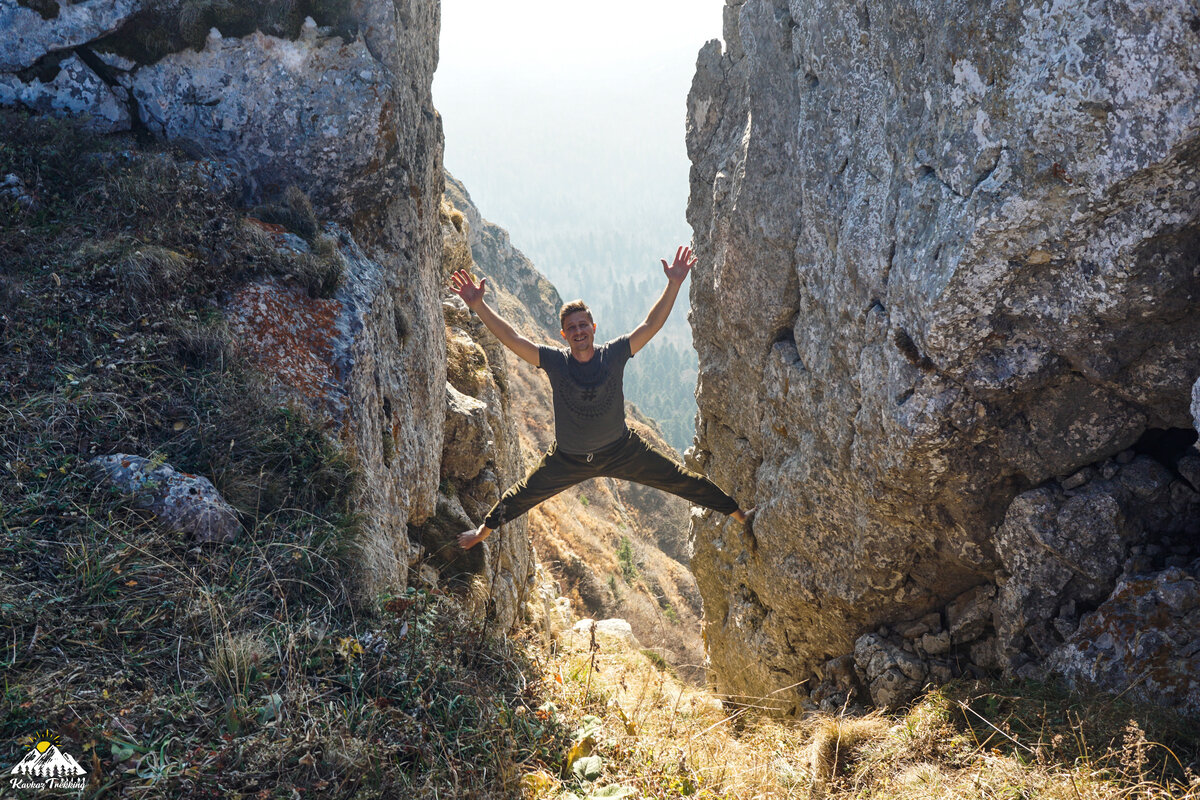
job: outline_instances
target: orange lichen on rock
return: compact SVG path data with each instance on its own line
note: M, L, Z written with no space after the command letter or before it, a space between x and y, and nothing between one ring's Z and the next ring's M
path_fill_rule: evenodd
M304 289L270 280L249 284L238 291L227 307L231 328L246 351L264 372L272 375L307 399L327 403L334 408L340 408L342 391L333 366L334 341L338 334L336 322L343 306L338 300L309 297Z
M287 233L287 229L283 226L275 223L271 223L252 217L246 217L246 221L256 226L269 233L273 234L282 235Z

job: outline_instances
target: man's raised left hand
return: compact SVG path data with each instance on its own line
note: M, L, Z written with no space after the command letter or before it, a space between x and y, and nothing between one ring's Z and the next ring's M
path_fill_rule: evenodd
M680 246L673 262L670 266L664 258L662 262L663 270L669 281L680 285L687 276L692 266L696 263L697 259L688 246Z

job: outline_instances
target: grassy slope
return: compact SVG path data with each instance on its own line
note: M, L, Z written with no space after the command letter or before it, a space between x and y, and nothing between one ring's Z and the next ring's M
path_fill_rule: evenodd
M680 682L639 653L601 638L596 652L585 636L564 635L557 653L548 662L543 688L580 738L590 730L600 773L591 781L580 780L572 770L530 773L528 797L556 798L618 796L626 789L635 797L725 799L830 798L894 800L958 800L965 798L1096 800L1109 797L1178 800L1200 798L1200 733L1196 721L1184 720L1163 709L1138 707L1109 696L1089 696L1035 683L954 683L928 693L903 714L843 717L818 714L787 723L759 715L752 709L728 709L709 693Z
M558 734L549 722L511 723L511 709L541 702L526 692L524 654L509 641L492 638L456 598L418 591L357 613L347 601L355 533L353 465L328 444L306 409L275 396L230 340L214 305L231 286L264 274L292 275L316 293L332 289L330 252L294 191L283 208L253 210L308 236L318 255L309 260L284 254L186 160L121 139L94 140L67 122L36 120L16 111L0 114L0 174L17 173L38 201L31 211L12 201L0 208L0 606L5 696L0 711L1 763L15 764L29 748L25 738L48 729L88 770L88 797L281 797L512 796L521 762L543 756ZM232 546L198 547L94 483L82 466L91 455L117 452L151 456L211 479L239 513L246 534Z

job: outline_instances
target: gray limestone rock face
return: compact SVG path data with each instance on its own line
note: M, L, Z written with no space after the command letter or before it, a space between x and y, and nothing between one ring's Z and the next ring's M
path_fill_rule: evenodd
M154 462L139 456L124 454L95 457L87 465L96 475L123 492L133 495L136 507L150 509L166 526L183 533L200 543L229 543L238 537L241 529L235 510L228 504L209 480L205 477L177 471L169 464Z
M525 476L526 464L514 417L505 349L458 297L447 291L441 300L446 324L448 379L455 390L484 407L473 433L446 435L443 463L460 471L453 479L468 522L454 533L477 526L505 490ZM503 317L519 327L557 333L560 299L555 288L511 242L508 232L483 218L464 185L448 173L441 213L443 241L442 277L448 287L450 273L465 268L479 278L487 278L487 300ZM502 626L510 626L532 595L536 565L527 516L508 523L472 551L456 555L450 572L472 572L482 577L491 597L493 618ZM482 452L472 441L490 435L493 444ZM467 477L482 458L484 463L476 476ZM451 412L447 425L456 425Z
M256 32L240 39L211 36L203 50L174 53L133 72L130 86L143 124L156 135L200 150L235 155L244 173L255 182L257 198L272 197L293 182L307 189L316 207L342 221L364 212L362 201L410 191L405 165L396 158L396 136L406 135L399 105L412 99L397 95L397 78L374 57L363 39L345 43L338 37L320 37L314 28L306 27L298 40L290 41Z
M109 132L139 126L200 156L217 156L235 163L242 174L245 203L270 201L294 183L311 197L320 216L344 224L364 247L384 246L401 269L432 258L437 243L436 207L443 189L441 127L431 100L431 81L437 58L439 4L433 0L374 0L313 11L338 20L338 36L309 17L295 26L258 21L280 36L253 29L244 36L225 36L214 26L202 42L180 33L195 26L177 2L148 4L140 0L96 0L59 4L46 16L13 0L0 0L0 28L6 31L5 47L0 48L0 104L22 104L40 113L91 114L95 129ZM258 12L251 8L244 13L226 10L235 29L244 29Z
M493 442L491 428L487 420L487 405L447 384L446 391L447 412L441 471L444 477L461 480L469 480L477 476L487 462Z
M332 298L313 298L298 286L271 278L242 286L227 302L224 310L241 348L277 384L324 416L329 435L352 450L364 476L358 503L365 519L356 589L365 603L382 591L406 585L411 549L406 526L429 519L435 511L445 414L445 381L443 336L439 326L436 338L425 326L414 323L424 311L415 309L396 282L398 276L386 264L369 257L349 233L332 223L324 231L336 239L344 267L343 282ZM425 380L440 365L442 383L434 401Z
M413 529L413 535L427 549L447 583L479 580L488 599L486 612L499 628L507 631L519 620L534 589L536 558L528 532L527 517L508 523L480 544L464 552L455 541L458 534L477 526L504 490L524 476L524 461L509 394L509 378L502 345L449 289L448 279L442 301L447 355L446 420L441 456L441 475L454 497L439 496L436 516ZM443 239L441 273L445 280L455 269L473 270L469 217L453 205L450 193L438 209ZM500 273L500 283L511 285L510 276Z
M746 506L759 505L753 551L717 516L694 517L694 570L705 601L711 667L722 692L754 698L802 680L879 624L935 611L1000 568L995 535L1014 496L1126 450L1149 428L1191 428L1190 401L1200 355L1200 281L1193 270L1200 244L1200 38L1194 29L1195 6L1185 0L1019 4L924 2L882 5L806 0L727 0L724 39L701 49L687 107L687 143L692 166L688 216L699 261L691 283L692 327L699 360L696 464ZM762 624L751 632L738 623L731 598L747 592L757 599Z

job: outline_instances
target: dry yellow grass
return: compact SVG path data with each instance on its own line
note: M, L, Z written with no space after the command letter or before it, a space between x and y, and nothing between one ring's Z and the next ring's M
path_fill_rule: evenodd
M1153 722L1162 711L1123 706L1110 698L1081 698L1032 687L1026 696L1005 696L986 683L934 690L901 716L813 714L799 720L778 719L749 708L728 708L717 695L680 681L655 666L652 660L611 640L602 640L594 653L587 637L564 633L554 654L542 657L546 676L541 692L552 698L564 720L580 720L591 714L601 721L594 738L604 771L593 781L582 781L568 771L526 781L526 797L562 800L605 796L598 791L631 790L631 797L747 800L835 798L841 800L959 800L965 798L1060 798L1064 800L1200 800L1200 779L1186 766L1197 758L1200 736L1186 720L1170 717L1159 732L1180 737L1171 750L1148 740L1135 716ZM1077 717L1069 710L1082 704L1087 710ZM1032 708L1039 713L1020 720Z

